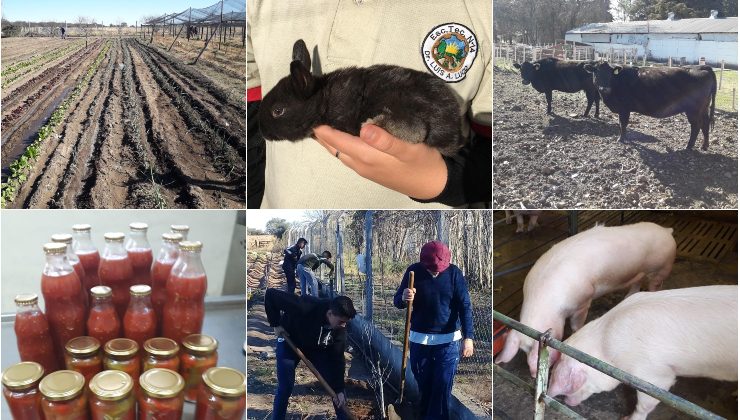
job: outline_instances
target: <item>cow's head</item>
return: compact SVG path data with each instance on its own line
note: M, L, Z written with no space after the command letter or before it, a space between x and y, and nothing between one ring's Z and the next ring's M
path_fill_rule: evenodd
M518 63L514 63L514 68L519 69L522 79L522 84L526 85L530 84L536 76L536 74L540 69L540 63L534 62L536 63L525 62L520 64Z
M614 78L619 77L624 67L617 65L612 67L608 62L603 62L597 65L585 64L584 68L587 72L592 73L594 82L600 93L610 94Z

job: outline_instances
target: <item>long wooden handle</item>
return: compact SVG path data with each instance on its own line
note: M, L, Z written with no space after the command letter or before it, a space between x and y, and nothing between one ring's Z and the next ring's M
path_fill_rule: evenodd
M412 306L413 301L407 301L405 329L404 337L403 354L402 362L401 377L399 401L402 402L404 395L405 380L407 363L407 358L409 347L410 323L411 322ZM414 279L415 273L410 270L409 276L408 289L414 289Z
M332 399L336 399L336 394L329 384L325 380L312 363L302 352L299 348L297 348L290 338L286 336L282 337L289 346L298 356L317 379L322 386Z

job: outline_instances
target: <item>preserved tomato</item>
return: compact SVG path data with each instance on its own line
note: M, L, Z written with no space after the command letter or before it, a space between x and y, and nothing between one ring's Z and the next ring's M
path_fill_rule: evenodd
M200 334L194 334L185 338L182 343L183 347L180 357L180 373L185 381L185 397L187 401L197 401L197 396L198 388L202 381L202 376L209 368L216 367L218 360L218 355L217 351L218 343L215 339L209 336Z
M156 336L156 317L150 301L151 289L149 285L135 285L130 288L131 296L129 306L124 317L124 337L134 340L140 348L142 347L145 341Z
M176 420L181 420L184 405L183 390L184 382L181 376L176 372L166 369L154 368L143 373L140 378L141 390L138 399L138 413L139 419Z
M141 369L141 361L138 355L138 346L135 341L125 338L117 338L106 343L104 347L105 356L104 359L104 368L107 370L118 370L127 373L132 379L134 383L134 391L137 387L137 384Z
M68 260L80 280L81 286L81 290L80 297L86 309L89 307L89 290L84 287L85 284L86 274L85 270L78 256L74 253L72 248L73 240L73 236L69 234L64 233L62 234L55 234L51 236L51 241L57 243L63 243L67 245L66 254Z
M200 257L202 246L200 242L190 242L186 241L179 244L180 255L173 267L166 286L166 298L163 316L163 336L181 342L187 335L200 333L205 313L204 300L207 288L207 278Z
M58 369L58 362L54 355L54 348L48 322L45 316L41 311L37 304L38 298L36 294L21 294L16 296L15 302L18 307L14 325L18 350L22 361L31 361L40 364L45 372L50 373Z
M98 271L100 256L98 251L91 239L91 226L88 224L77 224L72 226L73 236L72 248L74 252L78 257L85 271L85 277L82 281L84 290L88 293L92 287L99 285Z
M106 244L99 266L98 274L102 284L111 288L112 292L112 299L119 319L123 319L126 310L130 299L129 289L132 284L133 276L133 269L127 253L123 246L124 233L107 233L104 235Z
M147 340L144 344L143 348L146 353L142 361L142 372L155 368L163 368L172 370L178 373L179 369L179 345L174 341L170 339L162 337L158 337Z
M162 246L159 251L158 255L151 268L152 295L151 297L152 303L157 319L157 334L161 334L162 330L162 318L164 305L166 298L166 284L173 266L176 261L179 254L178 244L182 240L182 236L178 233L164 233L162 236Z
M203 375L203 381L198 390L195 420L241 420L246 410L246 395L245 376L237 370L225 367L215 367L207 370Z
M3 394L13 418L17 420L43 420L44 418L40 405L41 395L38 389L38 383L44 373L43 367L39 364L35 362L23 362L11 366L3 372L2 378L3 388Z
M89 386L90 392L90 407L92 420L136 420L135 399L133 393L133 379L126 373L121 371L109 370L97 374L91 381Z
M112 302L112 292L110 288L106 286L96 286L91 289L92 303L87 322L88 335L97 339L103 345L112 339L121 337L121 324L118 317Z
M83 391L85 382L83 375L77 372L69 370L60 370L49 375L42 379L39 385L39 389L42 395L41 404L42 411L47 419L62 420L88 420L89 414L86 395Z
M99 352L100 344L98 340L92 337L86 336L81 336L73 339L68 342L65 349L66 351L65 360L67 369L81 373L87 383L98 373L102 371L103 365L102 359Z
M131 284L140 284L151 285L151 270L153 258L152 251L146 235L149 226L145 223L136 222L129 224L130 232L127 238L125 248L127 250L129 259L131 263L134 274L134 278Z
M46 313L57 359L60 366L64 366L64 347L70 339L80 336L85 335L85 307L80 299L81 287L79 279L70 265L66 256L66 245L59 243L46 243L44 247L46 261L41 280L41 288L46 307Z

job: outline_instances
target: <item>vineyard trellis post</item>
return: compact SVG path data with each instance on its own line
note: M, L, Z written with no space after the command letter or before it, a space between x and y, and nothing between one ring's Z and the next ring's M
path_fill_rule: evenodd
M365 214L364 226L365 240L365 261L366 281L365 292L366 296L365 309L365 319L372 323L373 301L373 287L372 264L372 242L373 220L374 210L367 210Z

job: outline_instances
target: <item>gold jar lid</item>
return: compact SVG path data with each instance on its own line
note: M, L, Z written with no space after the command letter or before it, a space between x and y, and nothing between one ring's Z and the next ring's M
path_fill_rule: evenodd
M138 347L137 343L133 340L126 338L115 338L117 339L112 339L107 342L104 347L105 354L113 357L130 357L135 355L138 351Z
M112 296L112 290L110 287L106 286L95 286L90 289L90 292L93 297L97 297L100 298Z
M182 251L201 251L202 249L202 243L199 241L183 241L179 243L179 249Z
M75 224L72 226L72 230L76 232L87 232L91 231L91 225L89 224Z
M218 343L216 339L210 336L201 334L191 334L183 339L182 344L185 349L190 353L203 354L207 354L212 353L218 349Z
M14 300L17 305L22 306L27 306L34 305L38 303L38 295L34 293L24 293L16 295Z
M62 255L66 254L67 245L65 243L61 243L51 242L52 243L47 243L43 245L43 250L46 255Z
M23 390L31 387L41 379L44 373L44 369L39 363L33 362L21 362L11 366L2 373L2 384L10 390Z
M178 224L174 224L170 226L172 232L175 233L183 233L181 232L188 233L189 231L189 226L187 225Z
M237 370L227 367L212 367L205 371L202 376L203 382L214 394L227 397L238 397L244 395L246 392L245 375Z
M128 396L131 392L133 388L133 381L130 375L125 372L117 370L107 370L97 373L90 381L89 388L91 392L95 394L98 399L110 401L119 400Z
M156 337L147 340L144 342L143 347L146 352L155 356L161 356L165 357L172 356L176 355L179 351L179 345L173 340L168 338L160 337Z
M88 336L79 336L68 341L65 346L66 353L76 356L90 356L95 354L99 351L100 343L96 338Z
M125 238L125 234L121 232L109 232L104 234L104 238L106 242L123 242L124 238Z
M129 224L129 227L131 231L142 231L146 232L148 229L148 225L147 223L139 222L134 222Z
M43 396L50 401L61 401L70 400L80 395L84 387L85 381L84 376L78 372L70 370L62 370L51 373L42 379L39 385L39 389Z
M159 368L154 368L148 370L142 374L139 379L139 383L143 391L149 395L156 398L169 398L174 397L181 393L185 384L184 380L181 375L174 371L169 369Z
M59 233L57 234L53 234L51 237L51 241L56 243L60 243L71 244L73 240L73 238L71 234L65 233Z
M134 285L130 287L130 292L131 296L146 296L151 294L151 287L147 285L140 284L138 285Z
M178 243L183 240L183 238L182 234L178 233L163 233L162 235L162 239L166 242L174 243Z

